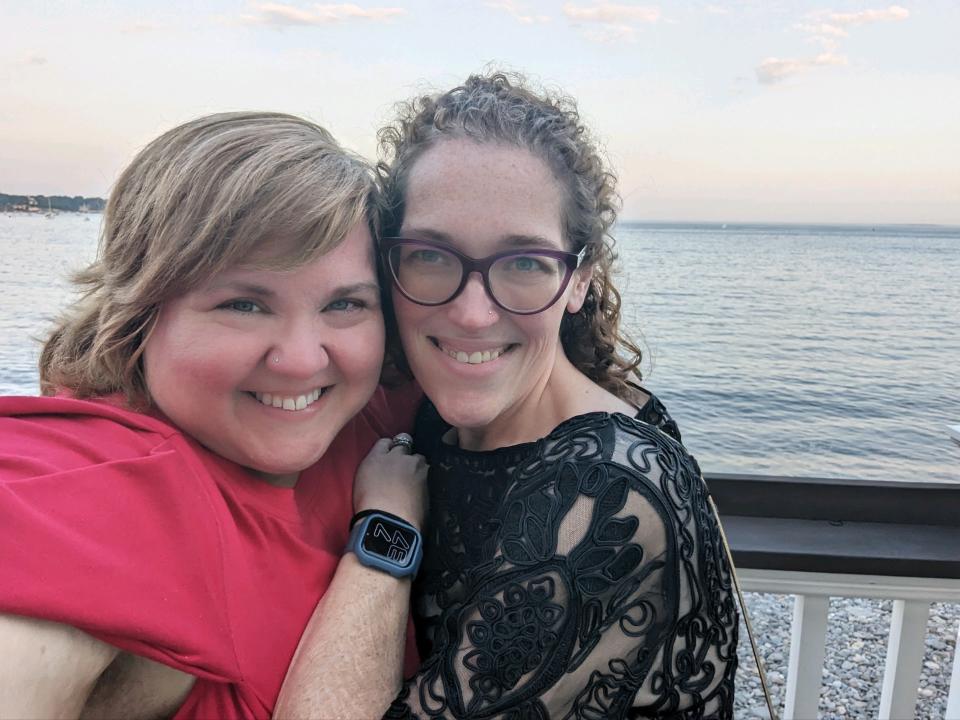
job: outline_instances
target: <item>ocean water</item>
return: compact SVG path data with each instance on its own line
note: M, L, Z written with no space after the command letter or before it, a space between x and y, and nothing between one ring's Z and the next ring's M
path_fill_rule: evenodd
M894 480L960 482L960 447L948 438L946 426L960 421L960 228L912 227L624 224L616 229L625 325L644 350L644 384L660 396L679 423L686 444L707 471ZM38 341L72 293L66 276L94 258L101 216L65 214L52 217L0 214L0 394L36 394Z

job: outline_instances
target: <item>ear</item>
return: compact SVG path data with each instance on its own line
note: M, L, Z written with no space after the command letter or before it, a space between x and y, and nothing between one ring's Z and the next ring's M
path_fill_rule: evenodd
M578 312L582 307L592 279L593 270L592 266L582 266L575 271L571 282L572 288L568 297L566 305L567 312L573 314Z

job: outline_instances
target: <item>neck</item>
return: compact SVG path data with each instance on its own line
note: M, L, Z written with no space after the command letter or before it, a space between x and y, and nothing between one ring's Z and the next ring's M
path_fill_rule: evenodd
M261 481L278 488L292 488L296 487L299 477L299 473L279 474L272 474L250 469L251 475Z
M575 368L563 352L558 351L550 375L488 425L473 428L459 427L457 431L458 444L465 449L479 451L490 450L538 440L547 435L562 422L583 413L594 411L625 412L632 414L636 410L601 388Z

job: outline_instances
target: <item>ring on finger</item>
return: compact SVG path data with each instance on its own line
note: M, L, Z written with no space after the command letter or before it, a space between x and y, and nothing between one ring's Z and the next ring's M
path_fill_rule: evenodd
M413 438L407 433L399 433L392 438L389 447L389 451L396 447L400 446L412 451L413 445Z

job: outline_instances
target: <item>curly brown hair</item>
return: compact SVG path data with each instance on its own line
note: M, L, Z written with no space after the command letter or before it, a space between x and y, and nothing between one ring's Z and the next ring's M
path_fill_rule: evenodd
M502 142L530 151L548 165L564 192L562 226L566 241L574 252L586 247L584 263L592 266L593 276L581 311L564 315L560 330L561 343L568 358L581 372L602 387L629 402L637 401L642 351L620 328L622 300L612 278L616 257L611 230L620 206L615 174L609 169L597 143L581 120L575 101L567 95L534 88L523 75L499 71L471 76L461 85L442 93L417 97L397 105L397 119L378 133L381 159L377 166L382 192L382 235L397 235L404 220L406 189L411 170L424 153L445 138L465 138L478 142ZM388 350L398 368L410 372L396 337L394 313L388 312Z
M325 129L307 120L285 114L261 112L235 112L203 116L165 132L140 151L116 181L105 210L97 259L72 279L82 295L58 320L43 348L40 359L41 392L48 395L65 390L80 398L122 393L130 406L143 409L151 402L142 360L143 347L153 328L163 303L192 289L216 273L247 260L267 244L274 253L263 264L275 269L294 268L336 248L357 223L366 219L375 231L376 184L372 168L362 159L343 149Z

